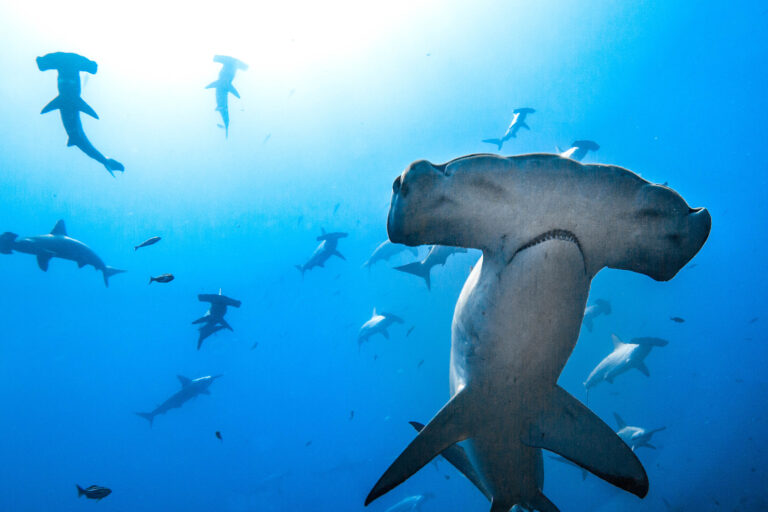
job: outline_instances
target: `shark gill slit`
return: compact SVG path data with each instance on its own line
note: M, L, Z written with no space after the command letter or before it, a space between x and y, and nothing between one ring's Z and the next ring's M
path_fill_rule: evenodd
M579 250L583 260L585 273L587 272L586 259L579 240L577 236L572 232L568 230L556 228L545 232L535 237L518 248L513 254L507 262L508 266L520 252L542 243L552 240L558 240L571 242L575 244Z

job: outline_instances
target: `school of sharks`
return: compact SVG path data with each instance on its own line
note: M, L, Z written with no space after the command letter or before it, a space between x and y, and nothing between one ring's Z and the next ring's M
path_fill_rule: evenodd
M672 280L706 245L713 219L697 197L683 197L667 184L654 183L621 166L592 163L601 147L598 142L576 137L568 147L550 146L555 151L507 156L500 154L548 119L532 105L521 105L499 115L499 132L475 137L493 153L458 155L445 163L418 159L401 171L393 168L391 196L387 216L378 220L388 235L364 261L350 261L344 251L355 243L355 232L327 225L306 241L306 260L284 262L303 281L337 262L408 277L426 294L433 294L442 269L453 259L477 255L455 305L450 330L450 363L447 369L450 398L431 418L411 418L411 441L387 460L369 461L380 476L360 498L360 506L369 506L435 461L452 466L486 501L490 512L567 512L568 504L558 504L544 493L545 458L575 468L585 480L590 474L642 500L653 486L642 460L644 452L657 449L669 426L645 421L628 402L617 401L612 417L604 420L589 408L589 396L633 372L651 379L654 358L661 358L675 340L659 337L655 331L627 332L612 322L614 307L609 296L590 297L591 280L605 268L644 275L660 284ZM41 80L56 81L57 94L39 113L59 112L63 133L72 158L92 159L93 169L118 184L122 173L131 173L130 155L114 155L100 145L97 131L85 133L80 114L101 119L83 96L81 77L97 75L98 63L81 54L54 52L36 58ZM29 258L29 272L56 273L61 259L96 270L95 286L110 288L109 293L120 294L119 280L128 272L120 262L105 262L88 242L88 225L70 218L40 219L40 232L24 233L9 225L0 236L0 253L15 258ZM257 307L228 289L216 286L188 299L200 312L189 318L189 350L204 357L211 344L225 342L239 326L232 314ZM125 415L155 433L159 423L168 422L188 403L213 394L227 376L214 372L201 375L168 375L176 390L139 410L127 410ZM216 80L198 85L210 92L222 138L234 137L241 112L230 111L230 100L242 98L235 84L238 74L250 72L248 64L232 56L215 54L212 61L221 66ZM575 397L557 383L581 336L600 327L612 330L604 355L583 378L583 396ZM357 337L346 341L361 354L373 344L408 335L419 325L407 312L373 306L370 318L360 319ZM122 491L120 481L73 482L71 498L107 502ZM174 242L162 233L147 233L139 239L113 241L143 256ZM428 488L389 507L388 512L426 511L435 494ZM176 286L181 279L171 269L141 278L149 288ZM209 434L224 444L228 432L223 429ZM671 323L684 324L685 318L670 317Z

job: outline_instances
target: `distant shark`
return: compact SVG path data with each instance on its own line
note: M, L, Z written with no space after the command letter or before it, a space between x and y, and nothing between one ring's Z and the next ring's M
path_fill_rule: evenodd
M588 140L577 140L572 143L570 148L559 153L561 157L570 158L574 160L581 161L586 155L588 151L597 151L601 148L596 142Z
M294 265L300 271L303 276L306 271L316 267L324 267L325 262L332 256L337 256L343 260L347 260L337 249L339 239L346 238L349 234L342 232L327 233L322 228L322 234L315 239L320 243L307 262L302 265Z
M583 323L591 333L593 329L593 320L601 315L610 315L612 310L610 302L603 299L596 299L593 304L586 307L584 314Z
M638 458L610 427L556 383L576 343L592 278L604 267L632 270L662 281L671 279L701 248L710 232L711 218L705 208L692 209L671 189L655 186L630 171L614 166L586 165L554 155L536 154L505 158L494 155L471 155L438 165L423 160L412 163L394 182L387 229L391 241L410 245L435 244L481 249L484 254L469 276L456 305L453 319L450 376L451 398L382 475L365 500L366 505L400 484L437 456L461 442L471 464L483 484L480 490L491 499L491 512L508 512L514 505L544 512L554 512L559 509L543 494L543 448L556 453L618 487L642 497L648 492L648 478Z
M228 95L231 94L239 99L240 95L232 84L234 78L237 70L247 70L248 66L240 60L232 57L220 55L215 55L213 61L222 64L218 79L206 86L206 89L215 88L216 94L216 110L221 114L223 125L220 126L225 129L225 137L228 137L229 116L228 109Z
M406 497L394 505L388 508L385 512L420 512L424 503L430 499L434 498L434 494L427 492L427 493Z
M418 249L414 247L410 247L399 244L393 244L388 240L384 240L374 251L365 263L364 261L363 267L371 268L376 262L389 260L392 257L404 251L410 252L414 256L418 256Z
M209 376L201 377L193 380L183 376L179 375L177 377L181 384L182 388L166 400L152 411L147 413L140 412L135 414L149 421L151 427L154 419L158 415L164 414L172 409L181 407L190 400L200 395L210 395L209 386L223 375Z
M527 115L537 112L532 108L518 108L513 111L513 118L505 133L501 138L491 139L485 139L481 142L497 145L499 151L501 151L503 144L510 139L515 137L520 128L524 128L530 130L530 128L525 121L527 116Z
M431 269L438 265L445 265L449 256L459 253L467 253L467 249L459 247L452 247L437 245L433 245L424 260L411 263L396 267L394 269L424 278L427 288L431 290Z
M192 322L192 324L203 324L199 329L199 335L197 349L199 350L204 340L213 334L225 328L231 331L234 331L224 317L227 311L228 306L239 308L241 305L241 301L222 295L221 288L218 294L198 294L198 300L202 302L207 302L211 304L210 308L205 315Z
M358 347L372 336L376 334L381 334L384 338L389 339L389 335L387 329L392 325L396 323L400 324L405 323L401 318L393 314L387 313L377 313L376 308L374 308L371 318L363 324L358 335Z
M650 442L653 435L658 432L665 430L666 426L651 430L647 430L643 428L634 426L628 426L624 420L616 413L614 411L614 416L619 430L617 434L634 452L637 447L644 447L652 449L657 449Z
M109 277L126 271L107 266L95 252L83 243L68 236L64 220L59 220L49 234L20 238L15 233L7 232L0 235L0 254L12 254L13 251L35 255L40 269L44 271L48 270L49 263L52 258L57 258L69 260L76 262L79 268L89 265L102 272L105 286L109 287Z
M74 53L57 52L36 58L38 67L42 71L54 69L58 71L58 96L44 107L41 114L56 110L60 111L61 118L68 137L67 146L77 146L87 155L102 164L113 177L115 171L124 171L124 165L113 159L106 157L96 149L85 135L80 117L80 111L98 119L98 114L80 97L81 91L80 72L86 72L94 75L97 71L97 63Z
M628 343L623 342L616 334L611 334L614 350L600 362L590 374L584 383L584 387L588 390L603 381L611 383L619 375L633 368L647 376L651 375L644 361L653 347L662 347L667 345L668 341L663 339L650 337L634 338Z

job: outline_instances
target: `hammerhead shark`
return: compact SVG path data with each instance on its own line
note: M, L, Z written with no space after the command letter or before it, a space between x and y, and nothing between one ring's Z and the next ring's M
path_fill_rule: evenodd
M294 265L301 273L303 278L306 271L316 267L324 267L325 263L331 256L335 256L343 260L347 260L337 249L339 239L348 237L348 233L342 232L337 232L327 233L323 228L321 235L316 238L320 243L305 264L298 265Z
M423 160L412 163L395 181L387 222L390 241L409 245L436 244L480 249L484 253L466 281L454 310L449 378L451 398L382 475L365 500L366 505L399 485L437 456L460 442L483 486L477 486L491 501L491 512L506 512L515 506L546 512L555 512L559 509L543 494L543 448L558 454L610 483L642 498L648 493L648 477L636 456L608 425L556 383L576 344L592 278L604 267L635 271L660 281L670 280L702 247L711 229L711 217L704 208L690 208L674 190L652 184L620 166L586 165L556 155L536 154L505 158L492 154L469 155L438 165Z
M221 55L215 55L213 61L222 64L218 79L206 86L206 89L215 88L216 94L216 110L221 114L223 125L218 125L225 129L225 137L228 137L229 116L228 107L228 95L231 94L239 99L240 95L232 84L234 78L237 70L247 70L248 66L240 60L232 57Z
M55 98L42 109L41 115L58 109L68 138L67 146L76 146L87 155L105 166L108 172L114 177L114 171L124 172L124 165L113 159L106 157L94 147L84 133L80 116L81 111L98 120L98 114L80 97L81 91L80 72L86 72L94 75L97 71L97 63L75 53L55 52L36 58L38 68L42 71L54 69L58 71L58 89L59 95Z
M202 324L199 329L199 334L197 348L199 350L204 340L213 334L223 329L233 330L229 323L224 318L229 306L237 308L241 307L241 301L223 295L220 288L218 294L198 294L198 300L202 302L206 302L210 303L210 308L205 315L192 322L192 324Z
M57 258L69 260L76 262L79 268L89 265L102 272L105 286L109 287L109 278L124 271L107 266L95 252L82 242L68 236L64 220L59 220L49 234L20 238L15 233L7 232L0 235L0 254L12 254L13 251L35 255L40 269L44 272L48 270L49 263L52 258Z
M158 415L164 414L172 409L181 407L190 400L202 394L210 395L209 386L223 375L209 376L201 377L193 380L183 376L179 375L177 377L181 385L181 389L175 393L152 411L147 413L140 412L136 414L148 421L151 428L154 418Z
M650 376L650 372L644 362L653 347L665 347L669 341L660 338L650 337L633 338L629 343L623 342L616 334L612 334L614 350L600 362L590 374L584 383L584 387L588 390L603 381L612 383L617 376L634 368L646 376Z
M455 254L468 252L465 248L457 247L452 247L437 245L433 245L424 260L418 261L395 267L396 270L418 276L424 279L428 290L431 290L431 269L436 266L441 265L445 265L448 257Z
M513 111L513 118L504 135L500 138L485 139L481 142L497 145L499 151L501 151L503 144L507 141L516 136L520 128L524 128L530 130L530 128L525 121L528 114L531 114L537 112L532 108L518 108Z
M596 142L588 140L577 140L572 143L570 148L559 153L561 157L569 158L580 161L584 158L589 151L597 151L601 148Z

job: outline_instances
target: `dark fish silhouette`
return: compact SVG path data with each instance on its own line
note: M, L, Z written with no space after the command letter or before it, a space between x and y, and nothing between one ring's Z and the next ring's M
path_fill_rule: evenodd
M219 440L223 441L223 439L222 435L220 431L216 431L215 434L215 435Z
M342 232L327 233L322 228L322 234L316 238L320 243L307 262L302 265L294 265L300 271L303 276L306 271L316 267L324 267L325 262L332 256L336 256L346 261L346 259L337 249L339 238L346 238L349 234Z
M353 410L350 411L350 415L349 419L350 421L353 420L355 413L355 411Z
M759 317L755 317L751 319L750 319L748 323L748 324L752 324L756 323L759 319Z
M504 135L500 138L485 139L481 142L497 145L499 151L501 150L504 143L510 139L515 137L520 128L524 128L530 130L530 128L525 121L528 114L535 113L535 110L531 108L518 108L513 111L513 118Z
M101 500L113 492L108 488L95 485L93 485L85 489L82 488L78 485L76 485L78 493L78 497L84 496L89 499Z
M406 333L406 337L407 337L412 333L415 328L415 326L411 326L407 331Z
M166 274L162 274L156 277L150 277L149 284L153 282L164 283L168 283L174 280L175 278L173 274L167 273Z
M43 108L41 115L55 110L60 110L61 119L68 137L67 146L78 146L86 155L104 165L108 172L114 177L114 171L124 171L124 167L120 162L106 157L94 147L85 135L80 117L80 111L98 119L98 114L80 97L81 91L80 72L86 72L94 75L97 71L97 63L77 54L71 53L57 52L36 58L38 68L42 71L54 69L58 71L58 89L59 95Z
M140 244L134 247L135 252L138 248L141 248L149 246L154 244L160 241L162 237L156 236L155 236L146 240Z
M221 294L221 289L218 294L202 294L198 295L198 299L202 302L209 302L211 305L209 311L202 317L192 322L194 324L203 324L199 329L199 335L197 349L199 350L204 340L213 334L225 328L233 332L232 328L224 318L228 306L239 308L241 304L241 301L230 298Z
M102 272L105 286L109 286L109 278L124 271L107 266L96 253L83 243L68 236L64 220L59 220L49 234L20 238L14 233L6 232L0 235L0 254L12 254L13 251L35 255L39 268L45 272L48 268L49 263L52 258L65 259L76 262L79 268L89 265Z
M247 70L248 66L244 63L235 58L221 55L215 55L213 61L222 64L218 79L207 86L206 89L211 88L215 88L217 105L216 110L221 114L223 125L221 125L225 130L225 137L228 137L229 116L228 109L228 95L232 93L235 97L240 98L239 94L232 84L234 78L237 70Z
M684 323L685 321L686 320L680 317L670 317L670 320L677 323Z
M257 348L259 343L257 340L256 343L255 341L251 347L251 350L253 350Z
M419 368L423 365L425 361L422 358L422 361L421 359L417 365L417 368Z

